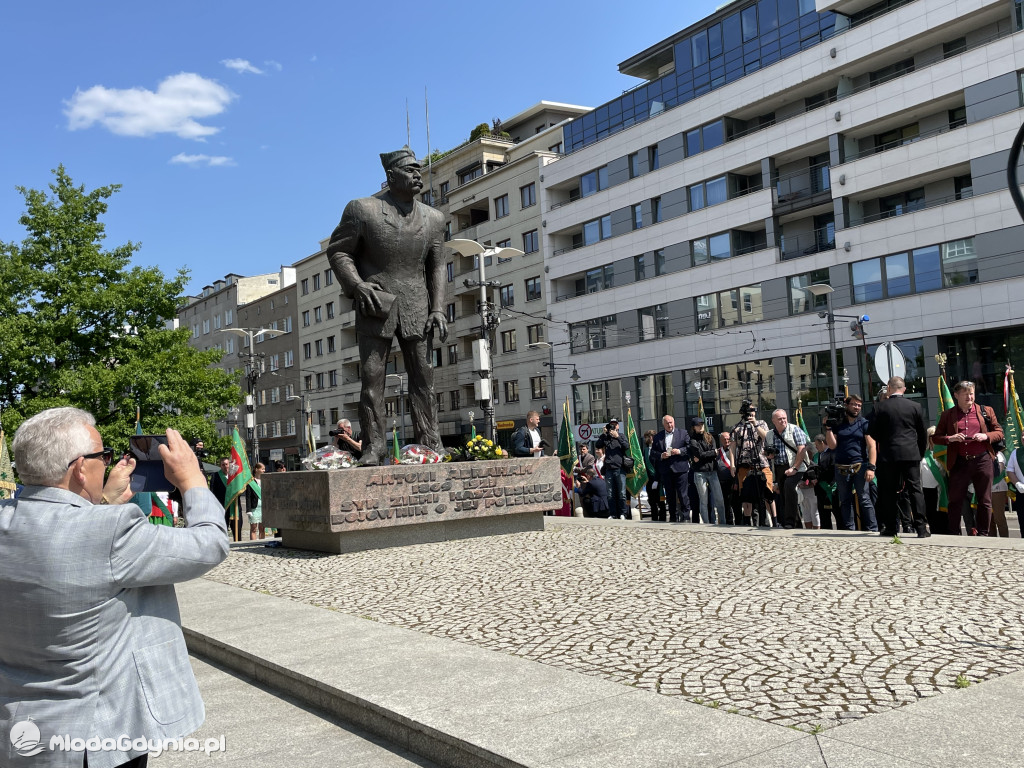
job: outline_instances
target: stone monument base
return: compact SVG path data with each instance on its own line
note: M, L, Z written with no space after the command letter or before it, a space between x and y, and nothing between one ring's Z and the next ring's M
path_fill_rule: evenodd
M279 529L285 547L335 553L342 553L484 536L543 530L543 511L559 509L563 502L558 458L546 458L352 468L343 470L264 474L262 481L263 519L265 526Z
M521 513L427 523L370 530L329 533L282 529L282 546L299 549L341 554L369 550L462 539L543 530L544 526L544 512Z

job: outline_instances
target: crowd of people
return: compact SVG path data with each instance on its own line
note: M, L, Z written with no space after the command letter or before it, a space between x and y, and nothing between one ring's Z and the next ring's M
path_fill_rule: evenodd
M901 377L892 377L869 418L862 416L864 401L855 393L844 397L841 414L825 421L823 432L811 437L781 409L774 410L766 422L750 403L744 404L738 424L714 438L702 417L691 417L688 430L681 429L672 415L663 416L661 431L647 430L641 452L647 476L646 495L652 521L792 528L858 530L891 537L899 533L1008 536L1006 516L1009 486L1024 495L1024 458L1012 453L1006 462L1003 432L992 409L975 403L974 383L965 380L954 387L955 405L943 412L936 426L927 428L920 405L904 397L907 386ZM594 455L581 443L573 482L584 516L630 520L632 512L626 489L630 450L614 418L594 443Z

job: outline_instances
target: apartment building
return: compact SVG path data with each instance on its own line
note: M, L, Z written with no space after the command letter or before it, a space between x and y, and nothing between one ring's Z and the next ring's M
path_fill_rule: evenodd
M246 373L245 360L248 356L248 340L237 334L222 332L229 328L260 328L258 315L254 312L245 312L245 318L239 318L240 310L295 283L295 272L293 267L282 267L279 272L248 276L231 273L204 288L201 294L188 298L178 311L177 318L180 327L188 327L191 331L190 345L200 350L219 349L225 352L218 366L229 374L238 376L244 393L246 387L245 377ZM229 435L236 422L226 418L216 423L220 435ZM241 414L245 414L245 401L237 403ZM244 415L240 415L236 421L244 425Z
M1024 289L1024 265L1019 246L1024 229L1005 185L1008 150L1021 121L1022 19L1020 0L785 0L737 1L618 65L621 72L642 78L642 84L564 126L564 155L545 165L539 195L552 320L568 325L571 344L556 348L556 363L575 366L583 379L572 388L575 419L598 426L630 405L642 428L655 428L663 412L692 417L702 404L716 431L734 423L742 400L753 400L763 411L802 404L811 430L832 386L829 328L836 334L837 379L846 373L851 390L874 395L879 385L872 361L878 343L892 340L904 354L909 392L935 418L936 355L945 355L949 379L973 378L981 401L1000 409L1003 365L1024 353L1024 322L1012 299Z

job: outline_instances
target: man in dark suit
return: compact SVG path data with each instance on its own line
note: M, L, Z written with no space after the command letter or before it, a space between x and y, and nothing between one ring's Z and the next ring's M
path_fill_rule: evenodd
M663 488L668 500L670 522L678 522L689 521L691 512L688 488L689 480L689 464L688 451L689 437L686 431L676 428L674 417L666 414L662 419L663 429L655 437L651 448L652 454L656 457Z
M577 491L580 495L585 517L609 518L609 494L607 485L605 480L597 475L593 467L583 471L581 478L577 483Z
M876 510L881 536L891 537L898 533L898 507L901 490L910 502L914 526L919 537L930 536L924 510L924 500L920 477L920 465L927 443L927 432L921 407L903 397L907 386L902 377L891 377L887 386L889 397L877 405L870 421L868 435L875 440L877 447L878 506Z
M955 535L960 533L961 517L967 497L969 485L973 483L978 500L975 527L969 527L969 535L988 536L991 517L991 497L993 481L993 444L1005 438L992 408L975 404L975 385L969 381L961 381L955 385L953 393L958 405L943 412L939 420L933 439L936 444L947 445L949 532Z

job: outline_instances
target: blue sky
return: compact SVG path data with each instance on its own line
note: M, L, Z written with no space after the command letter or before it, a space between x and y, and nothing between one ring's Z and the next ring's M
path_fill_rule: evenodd
M193 293L228 272L258 275L317 252L319 240L329 235L347 200L372 193L384 179L376 154L405 144L407 100L413 148L422 155L426 149L424 90L429 95L431 148L447 149L464 141L476 124L510 116L543 99L597 107L639 81L618 74L617 63L713 12L715 3L704 0L634 4L599 0L585 4L524 0L514 3L392 1L381 3L208 0L167 3L107 1L92 3L40 1L2 4L0 26L6 33L0 56L5 107L0 122L0 241L21 241L25 235L17 220L25 208L16 187L46 188L58 163L86 188L121 183L106 219L109 246L131 240L142 244L135 263L160 266L167 275L188 267Z

